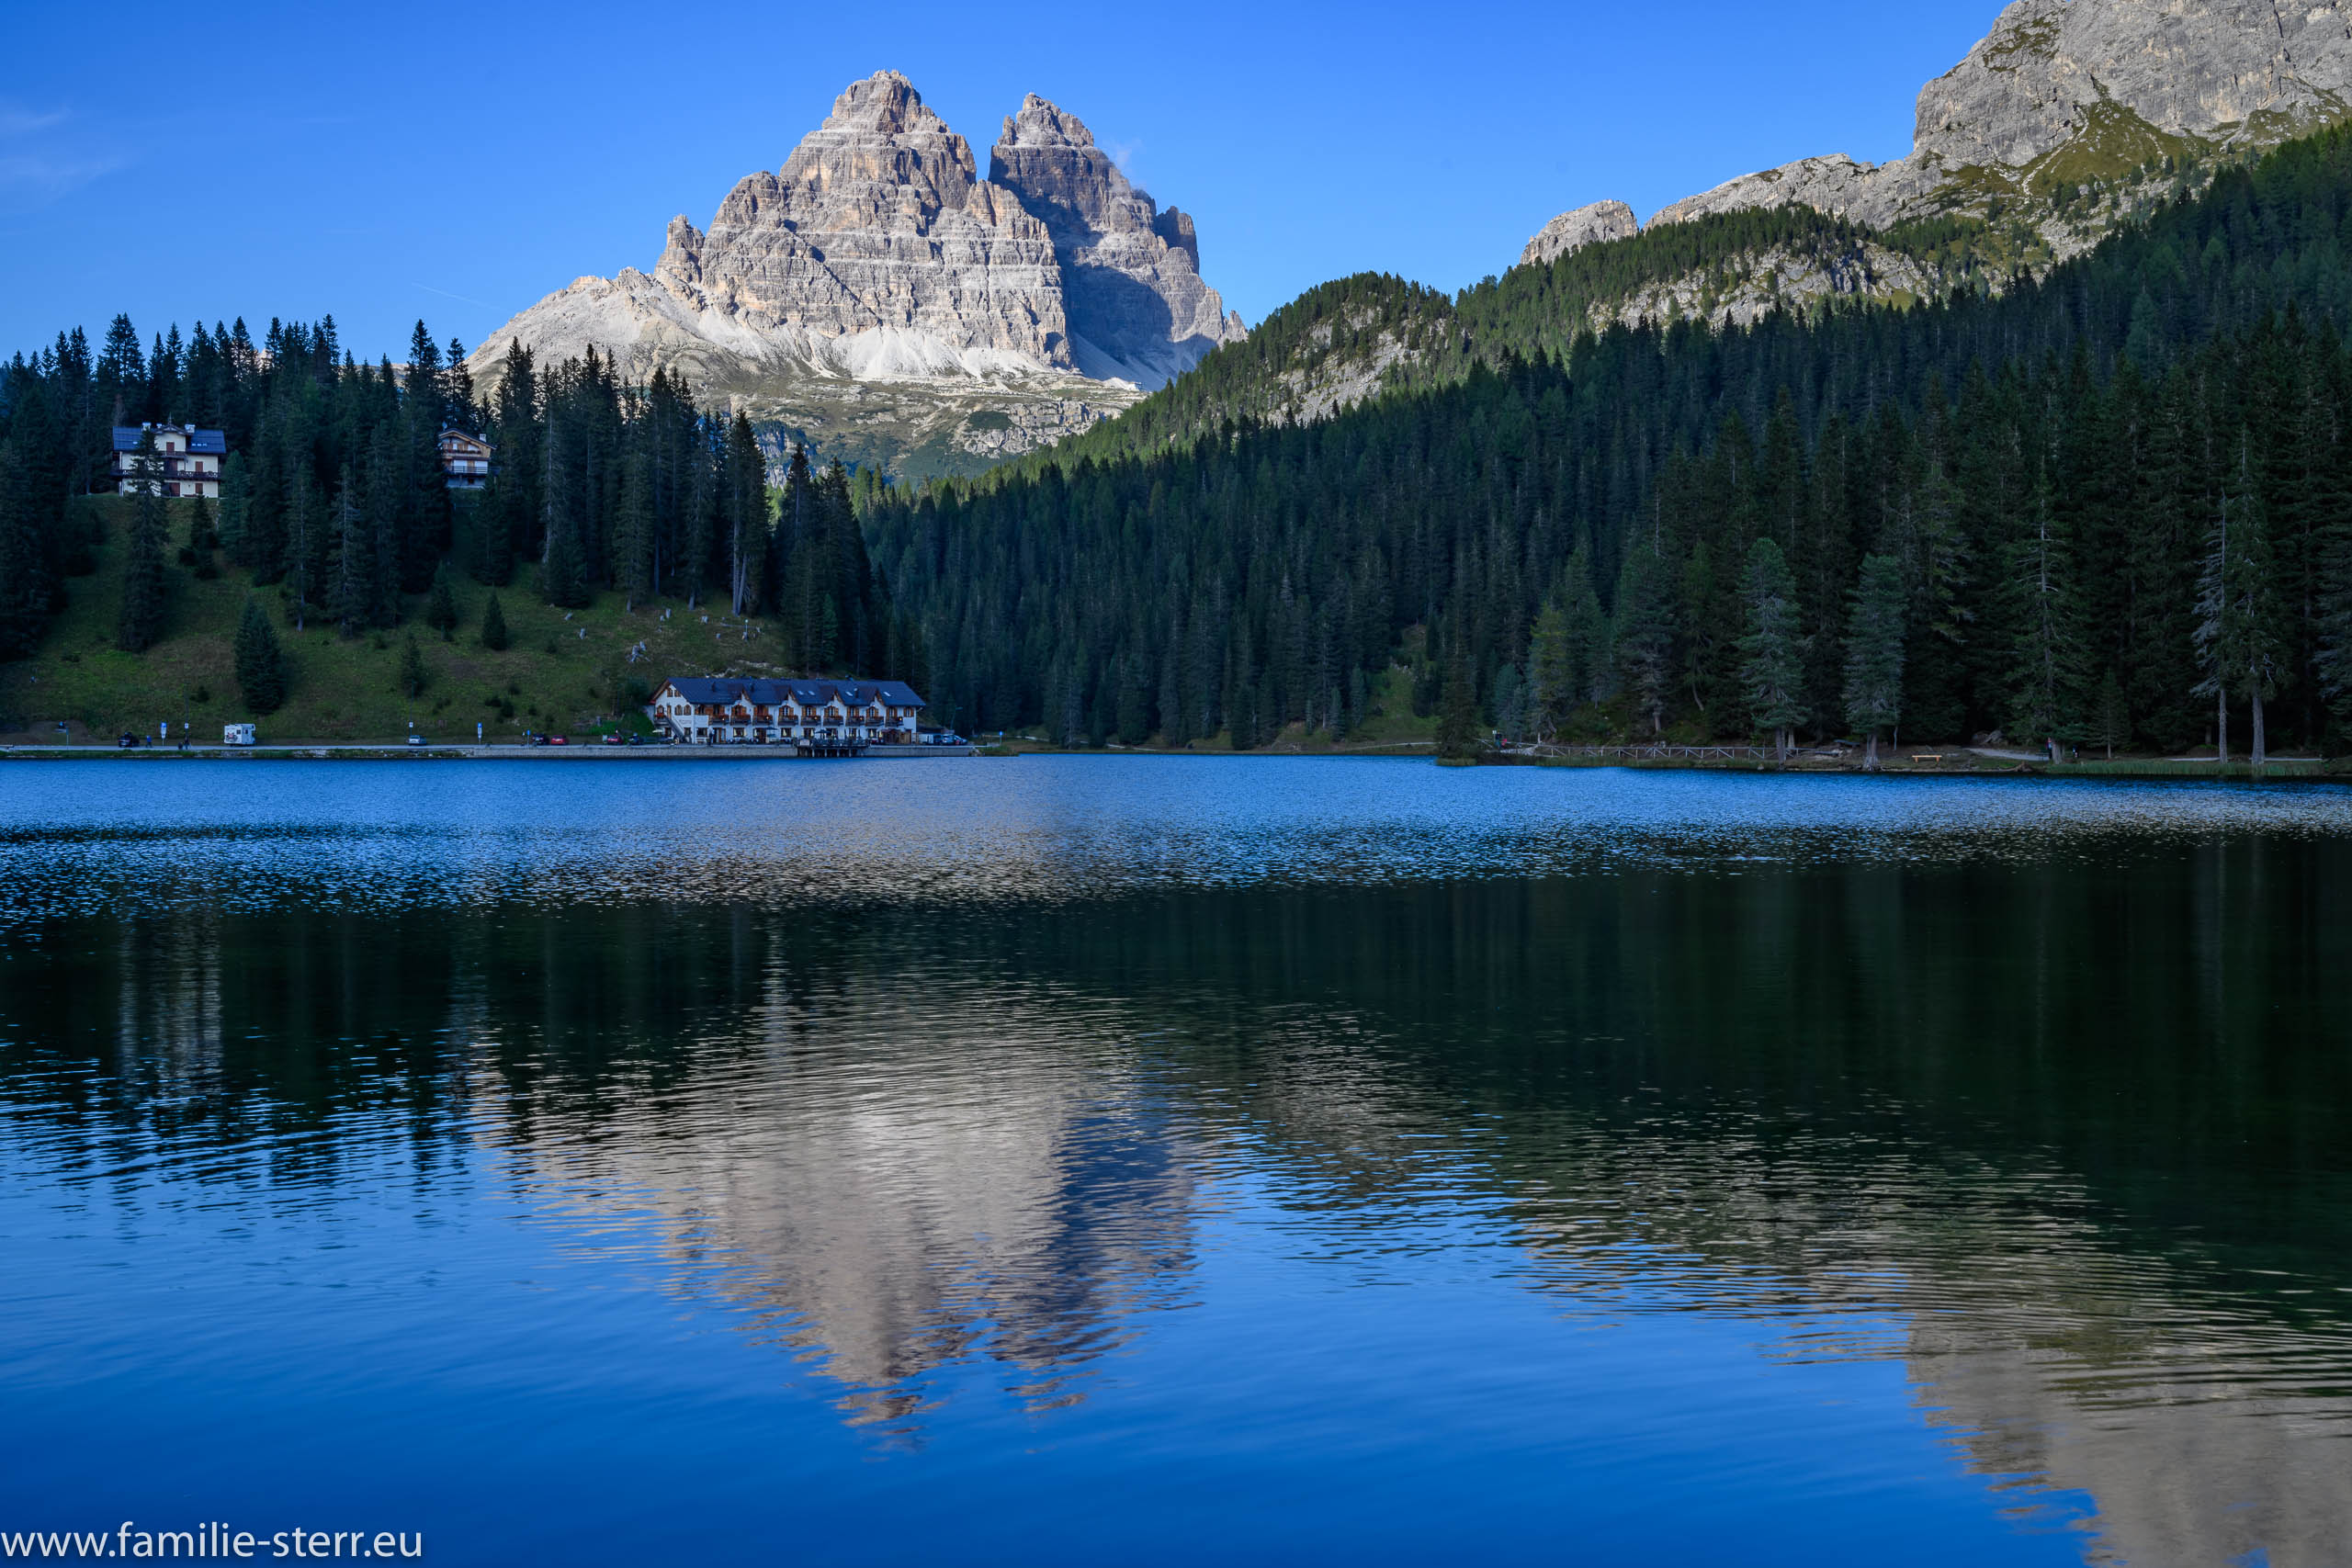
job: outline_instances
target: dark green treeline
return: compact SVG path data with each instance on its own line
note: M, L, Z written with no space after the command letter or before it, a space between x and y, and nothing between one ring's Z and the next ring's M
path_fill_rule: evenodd
M659 373L645 387L624 385L595 354L545 369L511 349L492 397L478 400L459 343L441 348L418 322L405 366L357 364L339 344L334 322L273 322L257 346L242 322L141 342L127 317L118 317L97 353L78 329L0 367L0 459L11 481L0 493L0 659L33 651L73 578L95 570L98 520L74 499L109 487L112 427L152 421L222 429L229 447L218 508L200 511L176 568L217 576L217 551L259 587L276 587L288 625L335 624L350 636L425 615L436 573L451 569L503 587L529 567L548 602L576 608L599 592L720 601L729 612L772 617L797 667L911 676L911 637L892 621L856 524L854 482L839 465L819 473L796 451L777 493L747 420L697 408L685 389ZM485 436L495 451L492 481L480 495L453 499L441 465L438 442L450 430ZM169 629L143 622L125 645L135 651Z
M1714 333L1688 323L1578 336L1563 357L1474 363L1457 385L1391 398L1306 429L1234 423L1188 444L1123 456L1105 434L988 479L876 500L867 523L877 562L921 625L950 721L982 728L1041 722L1068 738L1266 740L1291 721L1343 733L1363 717L1378 675L1405 650L1416 708L1433 712L1450 665L1467 670L1487 721L1518 732L1744 736L1783 727L1788 707L1750 687L1759 623L1785 626L1801 666L1802 729L1845 730L1863 708L1919 740L2005 729L2015 741L2182 746L2256 714L2292 744L2325 743L2348 712L2337 659L2352 618L2346 538L2347 368L2336 325L2352 315L2352 136L2337 132L2288 147L2048 275L1905 311L1855 307ZM1849 703L1851 602L1872 557L1901 569L1899 687L1883 702ZM1758 541L1775 544L1797 600L1792 619L1756 589Z

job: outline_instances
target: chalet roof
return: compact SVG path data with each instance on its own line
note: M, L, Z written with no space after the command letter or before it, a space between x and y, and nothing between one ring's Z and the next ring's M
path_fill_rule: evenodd
M194 454L226 454L225 432L191 427L162 424L124 427L112 427L112 449L119 454L135 451L143 434L151 431L158 434L169 432L187 436L188 451Z
M928 705L908 684L899 682L853 681L849 682L678 677L665 682L688 702L699 705L723 705L741 701L758 705L775 706L788 703L805 709L840 702L846 707L861 707L878 701L888 706L920 708Z

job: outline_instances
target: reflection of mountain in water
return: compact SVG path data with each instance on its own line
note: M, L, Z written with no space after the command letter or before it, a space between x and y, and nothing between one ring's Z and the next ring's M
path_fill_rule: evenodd
M985 1355L1021 1374L1013 1392L1034 1409L1079 1399L1083 1373L1133 1334L1132 1314L1182 1297L1190 1264L1190 1186L1176 1137L1127 1068L1017 1016L992 1015L984 1029L940 1027L935 1014L895 995L879 1003L843 997L823 1010L820 1044L785 1023L761 1051L721 1077L684 1084L655 1104L620 1106L600 1119L584 1146L560 1136L526 1145L534 1165L562 1190L618 1184L639 1192L671 1224L683 1287L750 1311L757 1327L820 1358L824 1372L858 1391L849 1405L862 1419L904 1421L920 1409L924 1374L950 1362Z
M101 1116L164 1136L244 1150L255 1105L289 1124L401 1102L424 1137L511 1148L555 1209L650 1206L667 1235L672 1284L820 1359L855 1416L910 1431L941 1369L991 1359L1033 1408L1069 1399L1155 1306L1192 1299L1194 1219L1227 1172L1301 1218L1300 1235L1359 1260L1408 1247L1437 1207L1510 1244L1504 1267L1580 1318L1694 1311L1751 1322L1766 1355L1901 1359L1957 1454L2032 1503L2088 1494L2094 1556L2144 1567L2227 1562L2260 1545L2273 1567L2324 1562L2352 1533L2352 1246L2343 1121L2352 1080L2335 1010L2347 956L2346 852L2325 843L2276 855L2254 841L2105 866L1871 867L1725 876L1630 874L1417 888L1203 895L992 913L795 911L652 906L333 922L289 913L63 929L19 959L47 983L0 995L1 1066L123 1042L106 1104L46 1103L40 1074L0 1076L11 1115ZM164 1108L201 1089L214 1111Z

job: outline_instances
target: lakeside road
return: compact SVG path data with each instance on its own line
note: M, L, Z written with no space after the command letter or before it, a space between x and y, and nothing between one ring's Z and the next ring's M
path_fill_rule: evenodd
M46 745L0 748L0 760L30 761L109 758L158 761L175 759L264 761L351 760L610 761L853 761L861 759L808 758L783 745L686 746L679 745L617 747L595 743L558 747L514 744L434 744L413 748L401 743L294 743L231 747L215 744L123 748L113 745ZM873 745L863 755L865 760L919 760L977 756L975 746Z

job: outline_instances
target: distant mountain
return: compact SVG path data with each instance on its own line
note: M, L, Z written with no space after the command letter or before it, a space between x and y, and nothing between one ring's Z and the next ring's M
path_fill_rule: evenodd
M1559 215L1529 241L1514 268L1455 297L1371 275L1323 284L1268 317L1250 336L1070 450L1102 457L1148 450L1236 421L1314 422L1385 390L1442 384L1512 355L1562 355L1579 333L1645 323L1749 327L1777 310L1808 313L1838 301L1908 305L1959 290L2000 293L2018 273L2040 276L2112 233L2207 188L2218 172L2352 114L2352 3L2274 4L2272 0L2017 0L1962 62L1921 92L1913 153L1885 165L1822 156L1742 176L1668 207L1644 224L1623 201L1600 201Z
M2018 262L2048 264L2087 249L2121 221L2172 194L2199 168L2236 161L2352 115L2352 7L2324 0L2015 0L1967 57L1919 94L1913 152L1902 160L1874 166L1840 154L1805 159L1739 177L1665 208L1649 227L1746 209L1801 206L1883 232L1923 220L1965 219L2007 233ZM1623 237L1622 225L1578 225L1585 213L1631 214L1614 202L1562 216L1528 243L1521 265L1546 263L1576 245Z
M914 474L974 468L1093 425L1246 332L1201 277L1193 220L1132 186L1078 118L1033 95L1006 121L983 180L967 142L945 125L902 74L885 71L850 86L778 171L745 176L721 204L707 231L675 217L655 269L580 279L522 312L483 343L469 365L478 380L494 380L510 344L519 342L544 360L599 351L638 379L661 367L685 379L706 401L732 400L751 413L773 446L798 437L832 455Z

